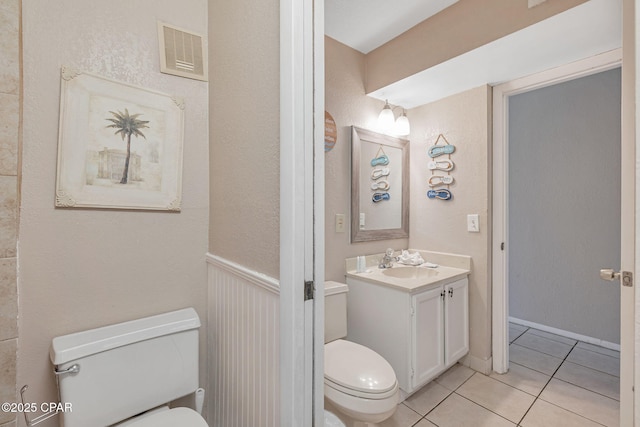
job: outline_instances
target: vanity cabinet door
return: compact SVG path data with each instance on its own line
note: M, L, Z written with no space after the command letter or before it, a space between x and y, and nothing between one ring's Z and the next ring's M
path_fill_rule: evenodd
M468 280L467 278L445 285L444 310L445 319L444 324L445 334L444 336L445 362L446 368L454 364L468 352L469 348L468 303Z
M442 287L418 294L412 297L412 362L411 391L435 377L444 367L443 330L443 305L444 291Z

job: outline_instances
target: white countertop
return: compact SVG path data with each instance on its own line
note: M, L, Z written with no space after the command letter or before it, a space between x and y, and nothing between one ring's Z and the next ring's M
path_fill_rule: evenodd
M354 270L345 272L347 277L373 283L411 293L425 290L429 288L434 287L446 282L451 282L465 277L470 274L470 270L466 269L443 266L432 268L421 266L415 267L394 263L393 267L386 269L381 269L377 267L369 267L366 273L358 273ZM409 269L415 269L416 277L395 277L391 276L399 273L401 276L403 272L398 272L399 269ZM408 273L407 275L414 276Z
M397 289L401 291L412 293L422 291L446 283L452 282L468 276L471 272L471 257L464 255L450 254L420 250L418 250L424 259L438 264L437 268L429 268L424 265L416 267L394 262L393 267L386 269L377 267L383 254L367 255L367 273L357 273L355 258L346 259L346 277ZM416 269L410 272L398 271L406 268Z

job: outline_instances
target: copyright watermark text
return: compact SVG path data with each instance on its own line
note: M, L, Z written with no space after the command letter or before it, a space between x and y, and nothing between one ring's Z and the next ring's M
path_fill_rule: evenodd
M41 412L45 413L54 412L72 412L72 404L68 402L46 402L38 404L39 403L25 403L5 402L0 405L1 412L6 413L32 413Z

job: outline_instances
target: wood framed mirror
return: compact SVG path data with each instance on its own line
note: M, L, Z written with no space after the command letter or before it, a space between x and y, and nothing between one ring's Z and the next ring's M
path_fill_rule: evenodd
M409 140L391 136L352 126L351 141L351 242L360 242L404 238L409 237Z

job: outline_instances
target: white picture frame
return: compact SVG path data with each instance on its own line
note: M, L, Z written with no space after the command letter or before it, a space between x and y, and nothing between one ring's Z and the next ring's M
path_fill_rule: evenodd
M181 208L184 119L184 103L182 99L156 91L113 80L67 67L61 67L61 95L55 204L59 208L88 208L161 210L179 212Z

